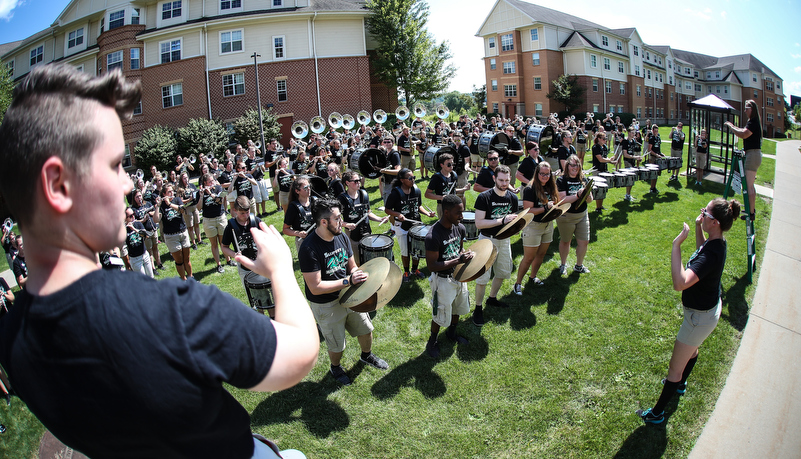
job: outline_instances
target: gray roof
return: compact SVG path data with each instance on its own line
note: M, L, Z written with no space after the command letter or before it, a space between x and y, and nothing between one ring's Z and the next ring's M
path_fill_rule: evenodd
M300 10L307 9L313 11L352 11L364 9L366 1L362 0L309 0L309 7L299 8Z
M718 59L718 66L732 66L733 70L748 70L756 72L769 74L777 78L780 78L764 64L751 54L743 54L739 55L727 56Z
M620 29L609 29L609 32L627 38L631 36L636 29L634 28L622 28Z
M0 57L19 46L22 42L22 40L18 40L18 41L11 42L3 44L0 44Z
M565 41L565 42L561 44L560 48L583 48L588 47L597 48L599 47L585 37L579 32L574 31Z
M591 22L584 19L555 10L541 6L517 0L505 0L511 5L519 9L535 21L576 30L580 30L590 28L595 28L603 30L609 30L605 27Z
M670 48L669 46L659 45L645 45L647 46L653 50L654 50L662 54L668 55L667 54Z
M695 66L698 70L710 67L717 67L718 58L708 55L681 50L673 49L673 55L678 58Z

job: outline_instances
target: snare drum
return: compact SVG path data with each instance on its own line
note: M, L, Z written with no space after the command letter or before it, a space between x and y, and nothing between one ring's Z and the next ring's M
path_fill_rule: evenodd
M598 177L603 178L608 187L616 187L616 179L614 174L606 172L598 173Z
M474 240L478 239L478 232L477 228L475 224L475 212L469 212L465 211L462 215L462 223L465 227L466 231L466 240Z
M409 255L414 258L421 259L419 258L425 259L426 254L425 245L425 238L432 226L422 225L414 225L408 232L408 239Z
M606 183L599 182L593 181L593 187L592 192L594 200L600 200L605 198L607 194L608 188Z
M683 159L682 157L670 157L669 160L669 169L674 170L681 169L682 165Z
M656 159L656 165L658 166L659 170L664 170L669 168L670 161L670 157L661 157Z
M621 185L625 187L629 187L633 186L637 178L637 174L633 172L627 171L621 172L624 176L623 181L623 185Z
M614 180L613 184L610 184L610 186L618 188L619 187L623 187L627 185L625 185L626 175L621 172L617 172L613 174L614 176Z
M362 264L374 258L383 257L389 259L390 261L394 261L393 251L394 239L384 234L377 234L364 236L360 241L358 247L360 260Z
M249 272L244 279L244 283L250 306L255 309L262 311L266 309L272 309L275 305L272 293L271 284L271 280L264 277L254 272Z
M656 180L661 173L661 170L658 165L650 164L646 166L649 171L649 176L648 180Z

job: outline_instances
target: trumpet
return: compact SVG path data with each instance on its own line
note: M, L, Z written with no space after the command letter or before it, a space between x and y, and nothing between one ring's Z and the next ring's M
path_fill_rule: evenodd
M416 117L421 118L425 116L427 112L424 105L420 103L416 103L418 104L415 104L413 110Z
M325 120L320 116L316 116L312 118L310 128L313 133L318 134L322 133L325 128Z
M309 129L308 125L303 121L297 121L292 124L291 130L292 128L292 134L295 138L300 139L304 138L307 136Z
M356 122L353 116L349 114L345 114L342 118L342 127L347 130L352 130L355 126Z
M368 124L370 120L370 113L364 110L362 110L358 112L357 116L357 120L360 125L366 125Z
M375 122L379 124L383 124L387 120L387 116L385 111L381 109L380 109L373 111L373 118Z
M214 156L213 152L209 152L209 154L207 156L208 161L211 162L214 160Z
M196 156L193 154L191 154L189 158L189 162L192 164L195 164L197 160Z
M10 217L5 219L3 223L2 228L4 232L10 232L15 224L11 218Z
M342 116L339 112L334 112L329 115L328 119L328 123L332 128L337 129L342 126Z
M409 109L404 105L400 105L395 111L396 118L401 121L406 120L410 115Z

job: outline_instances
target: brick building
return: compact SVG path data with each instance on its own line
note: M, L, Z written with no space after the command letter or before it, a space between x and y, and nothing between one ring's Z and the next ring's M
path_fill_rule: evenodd
M551 90L551 82L563 74L576 75L580 84L586 89L584 106L576 110L580 113L591 111L597 113L632 113L639 119L650 118L653 122L673 124L690 119L688 102L714 93L739 110L747 99L754 99L760 107L763 128L768 136L781 133L784 127L784 101L782 79L751 54L717 57L644 43L635 28L610 29L581 18L519 0L498 0L475 36L483 39L488 110L507 116L518 114L541 116L564 109L560 104L553 103L546 96Z
M289 128L295 120L307 121L318 114L326 118L332 112L356 114L360 110L395 110L398 94L372 77L370 57L375 44L364 28L367 11L362 0L124 0L120 3L73 0L56 19L51 27L20 41L0 46L0 61L12 71L13 78L19 80L35 66L53 62L66 62L87 73L97 75L119 67L128 78L142 80L143 97L131 120L122 122L128 153L133 150L143 131L157 124L181 128L192 118L214 118L229 123L257 104L254 53L258 53L259 85L262 106L271 106L282 124L283 142L288 143Z

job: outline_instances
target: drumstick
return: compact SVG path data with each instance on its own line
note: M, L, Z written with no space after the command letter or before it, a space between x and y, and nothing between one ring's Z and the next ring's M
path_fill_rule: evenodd
M232 230L232 234L234 239L236 250L237 253L241 253L240 250L238 243L238 240L236 236L236 231L234 230Z
M454 181L449 188L445 194L447 195L451 194L452 191L456 184L456 181Z

